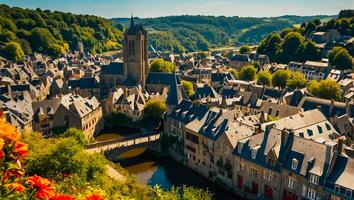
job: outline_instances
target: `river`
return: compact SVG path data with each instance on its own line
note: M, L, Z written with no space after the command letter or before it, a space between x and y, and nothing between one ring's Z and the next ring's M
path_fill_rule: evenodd
M183 166L172 159L164 157L158 157L147 151L143 148L138 148L131 150L124 153L119 156L119 162L121 166L130 172L136 175L139 182L153 186L157 184L166 190L170 189L173 186L180 186L184 185L189 186L193 186L197 188L207 188L212 193L215 200L228 200L241 199L235 194L227 191L211 182L197 173ZM97 141L101 141L109 139L115 139L121 137L126 136L126 131L121 131L125 133L125 134L118 134L116 129L113 134L109 130L105 130L101 135L96 138Z

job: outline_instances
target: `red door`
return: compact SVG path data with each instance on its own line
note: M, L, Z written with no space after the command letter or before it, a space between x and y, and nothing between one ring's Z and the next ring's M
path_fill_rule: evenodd
M297 196L296 195L292 193L287 191L288 190L284 190L283 193L283 200L297 200Z
M268 199L273 199L273 188L267 185L265 185L265 197Z
M242 190L243 188L243 177L239 175L237 177L237 185L239 190Z
M258 183L254 182L252 182L252 193L254 194L258 194Z

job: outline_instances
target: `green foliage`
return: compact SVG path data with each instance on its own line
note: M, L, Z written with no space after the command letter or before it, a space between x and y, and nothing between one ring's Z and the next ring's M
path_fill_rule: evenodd
M239 73L234 69L230 69L230 72L234 78L234 79L238 79L239 77Z
M156 200L179 200L177 199L184 200L213 200L212 195L209 191L197 188L184 186L175 188L175 187L172 188L170 192L167 193L163 191L163 189L157 185L156 185L152 188L153 194L153 195L151 199Z
M242 80L250 81L255 80L256 76L256 70L254 66L252 65L248 65L250 66L245 66L241 68L240 73L239 75Z
M194 90L192 82L188 81L182 80L182 85L188 96L191 97L194 95Z
M249 46L243 46L239 49L239 53L241 54L245 54L250 53L251 50Z
M316 18L323 18L328 16L315 16L307 17L293 16L271 17L273 18L229 17L221 16L217 17L211 16L192 16L185 15L181 16L174 16L151 18L135 19L135 23L140 23L149 28L151 31L149 35L149 42L156 50L165 51L173 51L176 53L200 51L207 51L210 47L230 45L253 43L258 43L268 35L268 34L279 31L285 28L291 27L295 24L301 23L305 21L310 21ZM113 20L118 28L122 29L122 26L129 26L130 19L126 18L117 18Z
M336 83L336 81L329 79L325 80L322 80L318 82L316 81L312 81L308 84L307 88L310 93L320 98L329 99L339 100L340 98L340 87L338 83Z
M268 115L266 121L269 122L279 120L279 117L273 116L272 115Z
M352 57L347 50L341 47L335 47L329 54L329 60L330 64L335 66L337 68L335 69L343 70L348 69L352 69L353 66Z
M0 52L4 58L14 61L21 61L23 59L24 55L24 53L20 45L16 42L8 42L10 43L6 43L3 48L2 48Z
M118 127L127 127L129 128L134 127L135 124L134 123L132 119L128 116L122 113L118 112L113 112L112 114L106 117L105 122L105 127L111 128Z
M167 72L172 73L175 69L175 67L173 63L166 61L161 58L158 58L154 60L150 65L150 71L153 72Z
M110 21L102 18L88 15L76 15L69 13L45 11L39 9L33 10L17 8L12 8L5 5L0 5L0 46L2 50L5 43L14 42L21 44L22 51L27 54L33 51L53 56L57 56L71 50L76 50L78 43L82 42L84 46L84 50L93 53L99 53L105 51L121 49L122 31L114 27ZM0 57L9 54L7 51L0 51Z
M279 34L278 34L273 33L269 35L263 40L262 41L258 47L257 50L259 53L268 55L268 56L272 62L277 60L276 53L280 47L282 40Z
M344 18L349 18L354 17L354 10L352 9L348 9L346 10L341 10L338 16L339 19Z
M300 72L293 72L291 75L290 79L286 82L287 87L292 88L290 89L302 88L306 87L307 81L305 78L305 76Z
M292 74L291 71L287 70L278 70L272 74L272 82L273 86L278 87L284 88L286 86L287 82L291 77Z
M144 109L144 115L143 117L146 122L158 123L162 121L164 113L166 112L166 103L160 100L152 99L145 104Z
M75 139L79 144L84 145L88 144L89 141L86 138L82 130L79 130L75 128L70 128L66 130L61 136L65 138L67 138L71 137Z
M272 82L272 76L270 72L269 71L265 71L261 70L263 71L259 71L257 75L258 83L262 84L260 85L271 86Z

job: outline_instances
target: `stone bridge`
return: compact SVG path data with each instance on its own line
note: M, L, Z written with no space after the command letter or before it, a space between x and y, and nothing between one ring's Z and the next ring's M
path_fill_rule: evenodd
M140 134L135 134L120 138L103 141L96 142L86 145L85 148L88 153L90 153L103 152L101 151L113 153L117 155L123 152L139 147L144 147L153 151L160 153L160 133L138 133Z

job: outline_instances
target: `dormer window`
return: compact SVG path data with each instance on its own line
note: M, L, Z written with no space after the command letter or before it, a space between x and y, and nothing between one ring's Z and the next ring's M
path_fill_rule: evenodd
M310 174L309 179L310 182L317 185L319 182L319 176L312 174Z
M293 159L292 162L291 169L293 170L297 170L298 165L298 161L295 159Z
M241 142L238 146L238 153L241 154L242 152L243 144Z
M251 155L252 159L256 159L257 151L257 149L252 149Z

